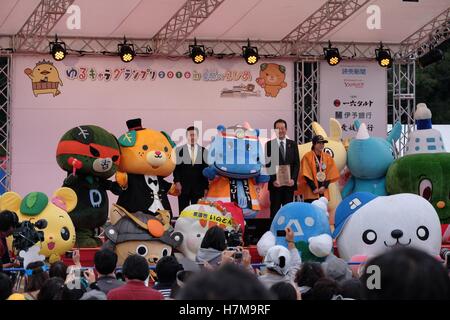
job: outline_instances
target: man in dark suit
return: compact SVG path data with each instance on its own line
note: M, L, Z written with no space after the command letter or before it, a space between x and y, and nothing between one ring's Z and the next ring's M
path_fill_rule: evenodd
M266 144L266 165L270 179L268 187L270 195L271 209L271 220L273 218L281 206L293 201L294 192L297 187L297 182L300 166L299 154L297 144L292 140L286 138L287 124L285 120L279 119L274 122L274 128L278 138L268 141ZM290 179L287 185L281 186L276 174L278 165L289 165L290 169Z
M179 212L191 204L196 204L198 200L204 196L205 192L208 188L208 180L202 173L204 168L208 167L206 157L205 148L197 144L198 136L198 129L192 126L187 128L186 136L188 143L176 149L177 160L177 164L173 174L176 189L179 194L178 198Z

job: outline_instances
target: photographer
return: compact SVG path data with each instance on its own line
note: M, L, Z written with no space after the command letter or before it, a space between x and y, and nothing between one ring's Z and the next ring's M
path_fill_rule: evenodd
M14 229L18 225L18 220L17 215L13 212L6 210L0 212L0 270L7 268L19 267L20 263L16 260L12 261L9 255L9 250L7 246L7 242L6 238L12 234Z
M269 288L274 284L281 281L293 283L295 276L301 265L301 259L300 257L294 241L294 232L288 227L286 227L286 240L288 243L288 248L278 245L271 247L268 251L264 259L264 263L267 267L265 274L259 276L259 280Z

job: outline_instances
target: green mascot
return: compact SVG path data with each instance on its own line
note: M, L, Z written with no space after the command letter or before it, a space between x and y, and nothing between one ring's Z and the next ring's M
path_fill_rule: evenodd
M70 215L76 229L76 247L96 247L102 244L101 240L95 236L95 229L103 226L106 222L108 217L109 205L107 190L111 191L115 194L119 194L121 190L117 183L108 180L117 170L120 159L120 150L117 140L114 135L100 127L92 125L81 125L70 130L63 135L58 144L56 156L58 165L67 172L67 177L64 181L63 186L74 190L78 198L78 203Z

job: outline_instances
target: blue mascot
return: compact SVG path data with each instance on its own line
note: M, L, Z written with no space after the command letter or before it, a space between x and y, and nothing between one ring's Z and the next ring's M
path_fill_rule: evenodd
M258 242L257 247L258 251L261 256L265 256L269 248L275 245L288 246L285 237L285 228L289 227L294 233L294 238L295 244L303 261L315 261L322 262L332 253L333 243L327 212L327 205L328 201L324 196L311 204L303 202L292 202L282 207L275 216L272 222L270 230L265 233Z
M245 218L254 218L260 209L257 191L257 184L265 183L269 181L269 176L261 173L262 166L261 161L264 157L263 149L259 140L259 129L247 129L242 126L235 126L227 129L223 126L219 124L217 135L212 139L208 154L208 159L209 167L204 169L203 173L210 181L209 189L206 198L211 201L234 202L242 209Z
M352 175L350 179L346 184L341 192L343 198L355 192L369 192L380 196L387 195L385 184L385 178L389 167L395 159L394 144L400 137L401 133L401 125L398 121L393 127L392 130L386 139L378 137L370 137L366 126L363 122L359 127L357 135L350 143L347 154L347 165ZM355 122L357 128L359 123Z

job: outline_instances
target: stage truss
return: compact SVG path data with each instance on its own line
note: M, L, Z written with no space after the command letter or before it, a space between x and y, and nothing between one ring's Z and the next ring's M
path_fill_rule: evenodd
M0 126L0 189L6 190L10 190L11 182L11 166L10 143L10 132L11 116L10 112L11 90L11 74L12 76L11 67L11 56L3 55L5 56L0 56L0 117L1 121Z

